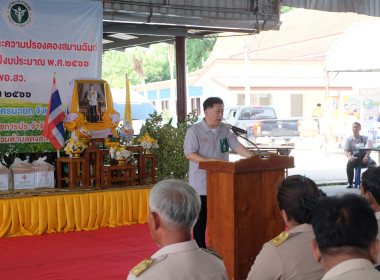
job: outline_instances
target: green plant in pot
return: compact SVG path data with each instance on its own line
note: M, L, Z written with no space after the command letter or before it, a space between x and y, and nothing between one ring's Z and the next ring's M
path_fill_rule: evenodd
M172 119L170 119L168 123L163 123L163 115L156 112L150 115L149 119L147 119L145 124L141 129L139 134L136 139L143 137L147 132L153 138L157 140L159 145L159 148L151 150L152 153L156 154L156 169L157 179L160 180L171 178L182 179L187 179L188 170L189 166L188 161L184 155L183 146L184 141L187 130L190 126L198 121L198 118L194 110L187 115L186 122L180 123L175 128L172 124ZM148 164L147 169L152 168Z

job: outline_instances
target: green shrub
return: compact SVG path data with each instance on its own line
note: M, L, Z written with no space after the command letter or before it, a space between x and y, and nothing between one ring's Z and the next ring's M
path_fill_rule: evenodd
M195 111L188 113L185 123L179 123L175 128L172 124L172 119L167 123L163 123L163 115L156 112L150 115L149 119L147 119L145 125L141 128L140 133L135 140L145 135L147 131L151 137L158 140L159 148L150 150L152 153L156 154L156 172L158 180L173 178L185 180L187 179L189 165L183 150L183 144L187 130L190 126L198 121L198 118Z

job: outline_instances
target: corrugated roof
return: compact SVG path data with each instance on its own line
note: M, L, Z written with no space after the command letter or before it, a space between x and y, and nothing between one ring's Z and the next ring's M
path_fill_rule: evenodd
M318 10L336 12L349 12L368 15L380 17L380 0L281 0L283 6L311 9Z
M267 64L271 62L279 66L274 69L283 69L283 75L287 70L280 65L300 65L299 69L310 63L320 68L314 68L322 73L313 72L311 76L300 78L296 75L290 79L272 72L271 76L272 80L265 76L269 68L263 67L261 72L250 79L251 86L260 87L272 84L274 79L277 86L287 87L292 83L302 86L318 87L325 84L324 67L326 59L339 41L345 37L345 33L359 26L369 24L373 22L380 22L380 18L350 13L338 13L299 9L284 15L281 19L282 23L280 31L265 31L256 35L219 38L209 59L201 72L209 76L215 71L213 81L224 87L238 87L246 84L246 77L237 77L232 74L226 75L225 71L219 71L217 67L211 67L219 62L227 67L231 64L231 69L236 69L236 64L244 65L246 41L249 37L251 71L254 71L254 66ZM347 56L346 52L343 61L355 61L354 56L361 51L368 53L367 48L358 46L362 42L366 44L364 39L356 35L358 44L351 44L357 50L351 49L352 57ZM380 52L372 62L380 64ZM367 34L368 39L373 39L373 36ZM380 38L378 42L377 51L380 47ZM199 82L204 77L200 75ZM372 31L372 35L379 32ZM359 55L358 61L362 60ZM366 63L372 60L367 59ZM364 31L358 33L364 34Z
M262 26L271 26L278 21L280 5L278 0L274 1L262 0L251 1L243 0L225 0L211 1L189 0L173 0L169 1L157 0L110 0L106 2L104 9L104 18L108 20L141 23L181 26L194 27L192 28L205 27L212 27L232 29L262 29Z
M253 40L251 46L252 54L251 59L259 58L264 59L266 56L269 60L272 52L274 56L277 52L281 57L289 59L295 59L299 60L303 57L324 57L327 53L336 39L348 29L360 22L373 19L373 17L351 13L339 13L300 9L283 15L281 19L282 23L280 32L273 31L263 32L257 36L259 40Z
M116 49L140 45L148 45L155 42L172 42L176 36L193 37L201 37L206 35L229 31L253 33L257 30L264 30L275 26L278 21L279 15L280 0L259 0L255 1L241 0L215 0L211 1L189 0L173 0L169 1L157 0L104 0L103 25L103 50ZM282 5L287 6L328 11L359 13L374 16L380 16L380 0L282 0ZM110 37L110 34L123 33L135 36L135 38L121 39Z
M279 31L272 30L268 31L263 31L259 34L249 36L250 60L256 60L324 60L336 40L347 30L361 22L373 20L379 18L351 13L337 13L312 10L299 9L282 15L281 20L282 23ZM220 54L220 58L244 59L245 53L245 42L248 37L246 36L242 38L221 38L215 47L215 52ZM223 49L227 46L231 46L228 53ZM215 59L215 54L213 54L211 59ZM220 48L219 52L217 48Z
M103 39L105 39L103 46L103 50L116 49L140 45L148 45L155 42L172 42L176 36L185 37L201 37L205 35L231 31L236 32L253 33L259 30L271 28L277 24L279 20L279 11L280 9L279 0L259 0L255 1L239 0L220 0L214 1L186 0L173 0L169 1L157 0L104 0L103 19ZM126 39L114 38L111 35L116 33L123 33L134 36Z

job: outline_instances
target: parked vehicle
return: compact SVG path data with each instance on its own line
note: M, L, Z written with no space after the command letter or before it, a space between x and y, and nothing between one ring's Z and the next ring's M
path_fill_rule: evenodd
M274 109L272 106L236 106L234 107L227 107L224 111L224 118L227 123L243 129L247 131L246 139L247 138L255 144L267 144L271 143L284 144L289 144L294 142L295 138L300 135L300 122L296 119L278 119ZM252 144L247 143L248 146Z

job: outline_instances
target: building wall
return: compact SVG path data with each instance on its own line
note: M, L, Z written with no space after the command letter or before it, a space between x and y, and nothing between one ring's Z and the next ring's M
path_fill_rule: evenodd
M244 97L247 80L250 88L250 105L274 105L279 118L300 117L307 118L311 117L312 112L317 103L323 104L327 96L344 96L359 95L359 88L380 88L380 72L366 73L332 73L328 75L324 70L324 61L251 61L248 68L248 72L243 60L221 59L213 62L200 71L196 75L190 74L187 79L188 92L187 105L187 111L191 112L191 98L198 98L201 105L205 99L211 96L220 96L224 101L226 106L244 105ZM157 108L162 109L161 100L170 100L169 108L172 116L175 116L176 95L167 95L171 84L170 80L146 85L148 93L157 90L156 98L149 100L155 102ZM341 101L338 116L343 116L343 105ZM143 92L142 87L134 87L138 92ZM196 89L196 94L191 95L192 89ZM299 103L292 105L292 100ZM330 88L327 92L326 88L327 84ZM159 92L167 92L161 96ZM302 95L299 99L296 95ZM302 112L302 116L296 113Z

